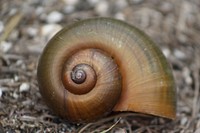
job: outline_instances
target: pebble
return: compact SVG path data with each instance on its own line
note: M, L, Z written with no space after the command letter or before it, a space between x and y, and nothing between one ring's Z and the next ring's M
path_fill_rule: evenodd
M116 19L125 20L125 17L123 13L119 12L115 14L115 17Z
M35 11L36 15L41 15L44 11L45 13L45 9L41 6L38 6L40 7L37 7Z
M14 75L14 80L15 82L19 81L19 76L18 75Z
M184 53L181 51L177 49L175 49L174 52L175 57L177 57L179 59L185 59L186 57L185 53Z
M47 24L43 26L42 25L41 31L41 35L45 37L46 40L47 38L47 41L53 37L58 31L62 29L62 26L58 24Z
M29 84L24 82L24 83L21 84L19 88L19 91L22 92L26 92L30 89L30 85Z
M190 75L191 71L190 72L189 68L185 67L183 69L183 75L186 83L190 85L191 85L193 81Z
M25 69L27 67L24 67L24 61L20 59L16 61L16 66L21 66L21 68Z
M0 51L6 53L7 52L11 49L12 45L12 43L10 42L2 41L0 44Z
M13 96L16 100L17 99L19 98L19 95L15 92L14 91Z
M52 12L48 15L46 19L48 23L56 23L60 22L63 18L63 14L57 11L54 11Z
M31 37L35 37L38 33L38 29L37 28L29 27L27 29L27 34Z
M68 5L64 7L64 13L68 13L67 14L71 13L75 10L75 6L71 5Z
M180 124L184 126L184 124L185 126L188 120L187 117L183 117L181 120Z
M171 53L169 49L167 48L162 48L162 51L166 58L168 58L169 57Z
M0 87L0 99L2 97L3 91Z
M107 1L101 1L96 5L95 10L99 15L106 15L108 12L109 6Z

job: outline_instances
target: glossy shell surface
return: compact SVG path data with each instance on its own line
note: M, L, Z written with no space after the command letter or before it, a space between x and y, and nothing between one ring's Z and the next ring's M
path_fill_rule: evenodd
M70 120L75 122L90 121L97 119L113 111L132 111L155 115L173 119L176 114L176 91L173 77L171 69L166 59L160 50L148 36L138 29L124 22L118 20L107 18L97 18L93 19L89 19L77 22L66 27L55 35L49 42L45 48L40 58L38 66L38 80L40 91L46 102L57 114ZM97 93L93 90L83 94L73 94L65 88L62 82L62 73L66 62L71 56L76 54L77 51L86 50L90 51L91 49L100 51L111 59L117 67L116 71L118 71L116 75L120 76L115 83L113 92L111 93L119 95L114 98L111 94L107 94L107 92L99 93L97 94L106 96L107 100L100 99L101 96L95 99L96 96L90 96L94 98L92 102L88 102L88 98L92 92ZM107 106L107 101L116 100L117 97L117 101L109 102L111 107L106 111L103 106L93 106L91 109L90 106L96 102L104 101L103 105ZM79 101L75 103L70 101L75 99ZM104 112L103 114L95 113L95 111L100 112ZM90 56L88 56L89 60L92 60ZM87 101L86 105L82 104ZM99 60L97 56L95 60ZM104 79L108 79L105 76ZM105 91L108 88L104 88Z

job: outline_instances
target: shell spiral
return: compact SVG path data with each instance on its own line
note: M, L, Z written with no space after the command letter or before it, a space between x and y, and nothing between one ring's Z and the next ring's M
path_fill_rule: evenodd
M159 49L148 36L138 29L124 22L108 18L96 18L80 21L66 27L59 32L49 41L42 54L39 61L37 74L40 91L48 106L59 115L73 122L82 122L95 120L110 113L112 111L133 111L165 117L173 119L175 117L176 107L176 92L172 73L170 67L161 51Z

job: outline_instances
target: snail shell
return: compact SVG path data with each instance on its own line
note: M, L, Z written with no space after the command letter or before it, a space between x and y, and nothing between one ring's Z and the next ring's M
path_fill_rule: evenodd
M176 93L174 81L171 69L164 56L160 50L148 36L138 29L124 22L118 20L107 18L97 18L93 19L89 19L77 22L66 27L56 34L49 42L46 46L41 56L39 61L37 74L40 91L48 106L59 115L67 119L72 122L82 122L95 120L108 114L112 111L132 111L174 119L176 112Z

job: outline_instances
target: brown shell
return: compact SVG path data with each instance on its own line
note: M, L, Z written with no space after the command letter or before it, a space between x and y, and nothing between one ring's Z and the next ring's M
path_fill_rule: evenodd
M90 19L77 22L65 28L59 32L50 40L40 58L38 66L38 80L40 91L46 102L55 112L61 116L66 118L71 121L79 122L86 121L91 121L99 118L113 111L132 111L155 115L164 117L174 119L176 114L176 91L173 77L171 69L160 49L153 43L148 36L136 28L128 24L121 21L108 18L96 18L94 19ZM92 89L87 92L89 93L79 94L73 94L65 88L62 82L62 73L68 59L78 51L85 50L89 52L93 51L94 49L103 54L115 63L118 67L116 70L115 76L120 76L113 84L114 89L112 93L120 96L115 96L106 92L108 86L104 86L103 93L100 93L99 89ZM94 99L85 105L81 103L90 96ZM95 92L98 90L99 97L91 96L91 92ZM100 100L103 106L91 106L94 104L99 102ZM110 74L105 74L103 78L107 80L112 78L106 78ZM71 99L77 100L76 104L71 104ZM106 94L106 100L100 99L100 97L105 96ZM114 68L109 68L108 66L103 66L112 70ZM89 59L91 62L91 57L86 55ZM96 65L97 68L100 65ZM117 101L111 101L117 99ZM108 104L111 107L107 107Z

